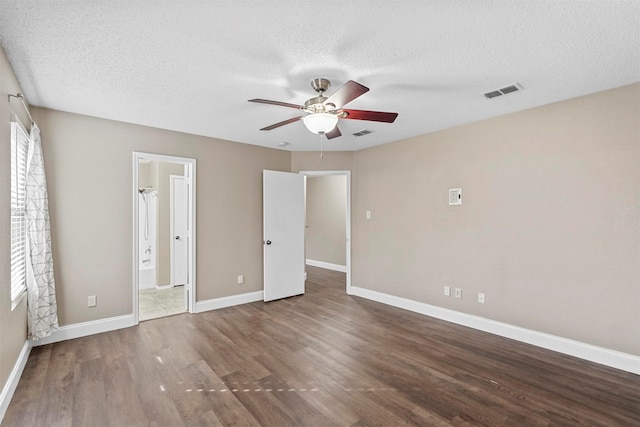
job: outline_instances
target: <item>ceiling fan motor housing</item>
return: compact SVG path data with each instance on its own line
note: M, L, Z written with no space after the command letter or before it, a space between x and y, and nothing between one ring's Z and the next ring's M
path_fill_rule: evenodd
M316 78L311 80L311 86L318 94L318 96L311 98L305 102L304 106L304 110L309 113L326 113L336 108L333 104L323 104L328 98L323 95L328 89L331 85L331 83L328 79L322 78Z
M322 112L326 112L330 109L325 107L329 106L333 105L331 104L324 105L324 103L328 98L324 96L319 96L308 99L305 103L305 111L312 113Z
M311 85L313 89L321 95L322 95L322 92L326 92L331 85L331 83L328 79L322 78L316 78L311 81Z

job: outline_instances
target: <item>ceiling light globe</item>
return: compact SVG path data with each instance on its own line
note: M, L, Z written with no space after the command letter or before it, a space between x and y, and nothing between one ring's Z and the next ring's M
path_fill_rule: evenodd
M309 131L316 134L325 134L334 129L338 122L338 118L336 115L328 113L313 113L302 118L303 122Z

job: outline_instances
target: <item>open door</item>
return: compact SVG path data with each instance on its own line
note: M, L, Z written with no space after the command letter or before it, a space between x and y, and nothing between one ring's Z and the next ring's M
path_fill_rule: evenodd
M188 203L186 191L186 182L184 176L170 175L170 228L171 238L170 249L171 253L170 282L171 286L186 285L188 281L187 277L188 267L188 234L187 230L188 212Z
M303 294L305 289L304 282L304 269L305 265L304 248L304 176L299 174L283 172L263 170L263 211L264 279L264 302L288 297Z
M185 310L188 310L188 268L189 260L188 255L189 247L188 218L188 205L187 184L184 176L170 175L170 284L174 286L184 285L184 296Z

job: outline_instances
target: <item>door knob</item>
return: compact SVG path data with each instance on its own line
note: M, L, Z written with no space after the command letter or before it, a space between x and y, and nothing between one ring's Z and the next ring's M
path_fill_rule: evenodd
M267 245L271 245L272 242L269 240L268 240L264 243Z
M180 236L175 236L175 240L180 240Z

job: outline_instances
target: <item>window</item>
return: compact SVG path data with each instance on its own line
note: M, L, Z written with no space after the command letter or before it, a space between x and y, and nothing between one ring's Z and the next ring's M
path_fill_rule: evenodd
M23 127L16 122L11 122L11 129L11 223L11 301L16 301L26 289L26 253L27 249L26 222L26 194L27 160L29 141L27 134Z

